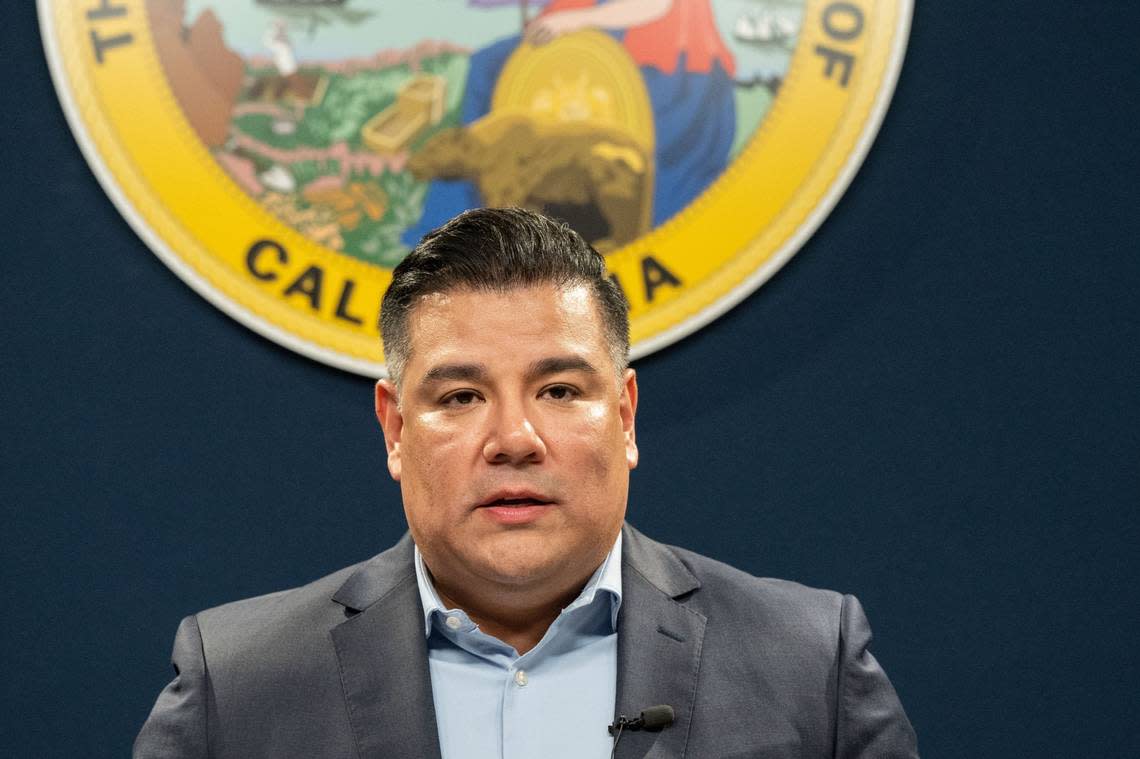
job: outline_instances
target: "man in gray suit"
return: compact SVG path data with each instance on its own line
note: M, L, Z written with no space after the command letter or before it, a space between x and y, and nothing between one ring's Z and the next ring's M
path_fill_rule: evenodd
M213 609L183 620L174 645L175 678L161 694L135 745L135 757L503 757L657 757L833 757L879 759L917 756L913 731L885 674L867 649L871 631L856 599L777 580L755 578L697 554L653 542L624 522L629 472L638 462L634 423L638 399L636 377L628 365L628 310L601 257L567 227L525 210L487 209L465 213L427 236L395 271L383 303L381 324L390 377L376 384L376 413L384 431L389 472L400 484L410 534L385 553L306 586Z

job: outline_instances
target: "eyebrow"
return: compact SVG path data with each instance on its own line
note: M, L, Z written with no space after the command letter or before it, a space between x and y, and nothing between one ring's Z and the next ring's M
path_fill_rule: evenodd
M526 374L527 378L532 380L558 373L576 371L591 374L598 374L598 369L582 357L573 355L569 356L560 356L541 359L533 363L529 366Z
M476 363L470 364L444 364L433 367L426 372L420 384L426 385L450 381L478 381L486 378L489 372L484 364Z
M428 370L419 384L423 387L443 382L460 381L475 382L486 381L489 375L487 365L480 363L450 363L435 366ZM590 374L597 374L599 369L580 356L569 355L544 358L534 362L527 368L526 378L531 381L558 373L578 371Z

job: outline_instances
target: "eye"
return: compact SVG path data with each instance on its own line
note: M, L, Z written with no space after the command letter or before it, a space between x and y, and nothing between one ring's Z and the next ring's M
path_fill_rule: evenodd
M562 384L549 386L543 389L539 396L546 397L556 401L565 401L572 400L579 395L578 391L572 387Z
M441 404L447 407L463 407L470 406L478 402L481 398L476 391L466 389L453 392L442 399Z

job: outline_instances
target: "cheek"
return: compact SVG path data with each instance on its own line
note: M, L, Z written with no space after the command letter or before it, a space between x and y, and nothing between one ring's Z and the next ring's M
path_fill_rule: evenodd
M599 443L602 443L612 436L615 429L620 429L620 422L617 416L607 403L599 402L587 404L583 410L576 425L581 435L589 436Z
M415 458L425 466L436 467L449 461L465 443L469 436L466 426L457 423L440 414L426 413L415 417L414 424L405 426L404 437L406 448L412 451Z
M597 478L604 478L617 467L619 456L624 457L624 440L621 429L620 419L604 402L589 405L576 424L559 428L565 433L572 433L563 441L572 445L579 453L579 468Z
M401 453L403 472L401 483L405 492L422 502L427 502L435 495L437 503L448 503L451 499L445 498L450 486L466 480L456 469L467 459L463 452L468 441L461 431L431 420L419 420L411 431L406 426Z

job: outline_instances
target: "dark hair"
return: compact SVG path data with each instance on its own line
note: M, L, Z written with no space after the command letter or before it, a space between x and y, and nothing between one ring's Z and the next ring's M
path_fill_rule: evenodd
M629 342L628 303L620 287L608 277L603 257L566 224L521 208L485 208L466 211L426 235L393 272L393 278L382 300L380 326L389 375L398 385L411 352L408 324L410 314L423 295L461 289L502 292L549 282L558 286L586 285L591 288L603 324L613 363L620 373L628 364Z

